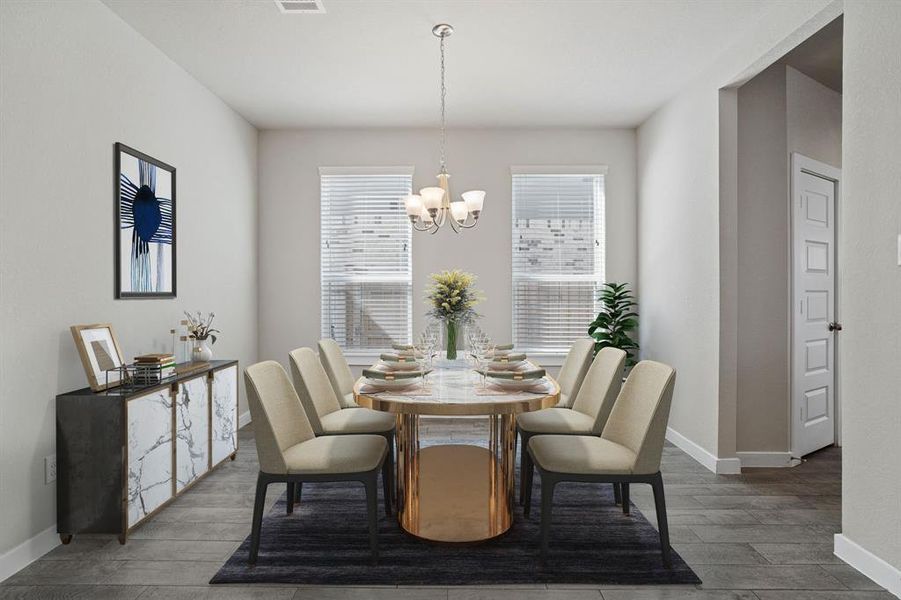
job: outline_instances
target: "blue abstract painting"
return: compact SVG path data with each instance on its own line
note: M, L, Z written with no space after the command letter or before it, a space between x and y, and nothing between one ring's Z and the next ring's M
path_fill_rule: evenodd
M167 298L175 296L175 168L121 144L117 144L117 257L117 298Z

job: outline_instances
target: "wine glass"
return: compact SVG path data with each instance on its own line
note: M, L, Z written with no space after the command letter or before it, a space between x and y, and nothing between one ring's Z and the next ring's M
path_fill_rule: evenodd
M432 342L427 329L422 331L414 343L413 348L414 359L421 373L422 383L425 388L427 385L427 372L431 362Z

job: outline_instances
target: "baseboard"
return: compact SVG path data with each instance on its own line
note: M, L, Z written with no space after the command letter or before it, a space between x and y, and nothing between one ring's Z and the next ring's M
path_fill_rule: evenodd
M791 452L758 452L750 451L744 452L740 451L735 453L739 459L742 468L769 468L792 467L797 466L801 462L797 459L792 457Z
M1 555L0 556L0 583L44 555L60 544L60 540L55 524Z
M666 439L678 447L710 471L717 474L740 474L741 470L741 461L737 458L719 458L691 440L669 427L668 426L666 434Z
M842 534L834 534L834 555L897 597L901 599L901 571L877 556L865 549Z
M239 415L238 425L239 429L244 427L250 423L252 419L251 420L251 415L249 410L244 412Z

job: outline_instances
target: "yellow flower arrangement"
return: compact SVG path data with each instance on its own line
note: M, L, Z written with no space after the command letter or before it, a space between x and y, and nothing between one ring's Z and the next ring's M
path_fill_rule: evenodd
M430 274L431 283L426 289L426 299L431 308L426 314L445 323L446 335L447 359L452 360L456 359L456 350L457 328L459 324L465 324L470 322L478 316L473 307L483 299L480 291L474 289L475 275L457 269Z

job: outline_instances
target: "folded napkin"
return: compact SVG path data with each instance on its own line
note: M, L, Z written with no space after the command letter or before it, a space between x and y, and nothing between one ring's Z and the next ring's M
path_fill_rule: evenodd
M495 353L499 354L503 353L507 353L513 350L514 346L511 342L510 344L501 344L495 345Z
M415 359L413 355L383 353L379 355L381 360L387 362L391 362L408 363L415 362Z
M519 353L515 354L505 354L495 355L489 358L490 362L503 363L517 362L526 360L527 355L523 353Z
M375 365L371 368L363 369L362 373L363 377L371 379L389 380L412 379L422 376L423 372L420 370L412 370L400 371L386 370L388 367L381 365Z

